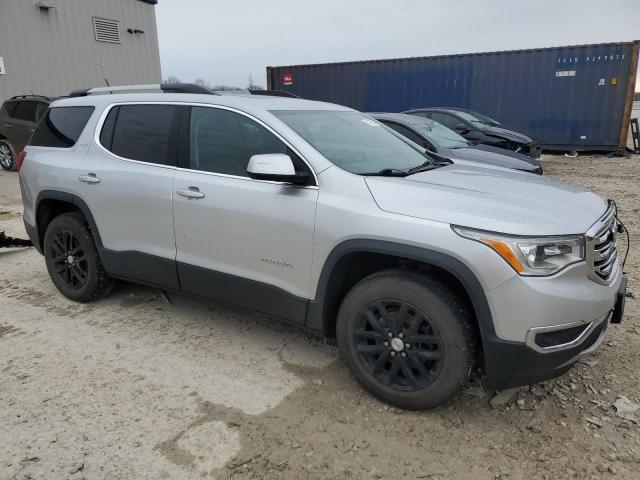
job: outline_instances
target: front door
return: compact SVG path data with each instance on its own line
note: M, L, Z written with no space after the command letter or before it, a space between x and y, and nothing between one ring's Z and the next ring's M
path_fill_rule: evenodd
M184 139L180 160L186 168L177 171L174 183L174 219L179 279L183 290L227 302L239 304L278 316L303 321L309 295L315 214L318 191L312 172L310 185L301 187L249 178L246 171L250 157L257 154L278 153L289 154L299 169L310 169L284 142L262 124L244 114L222 107L191 107L188 138Z

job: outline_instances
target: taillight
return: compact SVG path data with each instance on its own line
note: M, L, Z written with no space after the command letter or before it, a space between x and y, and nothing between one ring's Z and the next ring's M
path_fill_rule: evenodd
M24 161L26 159L27 153L26 151L22 151L18 154L17 159L16 167L17 165L17 170L20 171Z

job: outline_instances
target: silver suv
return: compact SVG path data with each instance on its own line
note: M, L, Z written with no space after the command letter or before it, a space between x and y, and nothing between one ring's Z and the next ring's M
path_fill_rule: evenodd
M361 386L382 400L406 409L432 408L453 396L477 370L491 389L501 389L558 376L601 343L608 325L621 321L626 283L616 252L617 221L615 204L574 186L511 170L454 164L430 156L368 116L342 106L289 98L181 93L167 93L106 94L97 88L53 103L21 157L20 174L26 230L43 255L52 281L65 296L83 303L108 294L117 278L241 305L281 318L336 340L343 359Z

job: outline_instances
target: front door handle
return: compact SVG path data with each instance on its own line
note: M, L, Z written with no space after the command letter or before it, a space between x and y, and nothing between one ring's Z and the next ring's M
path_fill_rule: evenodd
M198 199L203 198L205 197L205 193L199 191L199 187L191 186L187 188L189 189L180 189L176 190L176 193L181 196L186 198L193 199Z
M90 184L96 184L100 182L100 180L96 175L95 173L90 173L86 175L80 175L78 178L79 181Z

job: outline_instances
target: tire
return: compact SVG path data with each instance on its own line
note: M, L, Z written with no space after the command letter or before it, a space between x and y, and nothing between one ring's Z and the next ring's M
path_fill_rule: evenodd
M338 314L336 332L341 357L362 387L384 402L407 410L418 410L434 408L451 398L466 384L474 363L475 345L470 316L462 301L439 281L415 272L396 270L388 270L368 276L353 287L343 301Z
M0 140L0 165L4 170L11 171L15 169L16 163L16 156L14 151L12 147L7 140Z
M59 215L50 222L46 231L43 246L43 251L48 272L53 282L60 292L70 299L80 302L87 302L108 295L113 288L113 280L107 275L99 258L93 237L84 218L80 213L73 212Z

